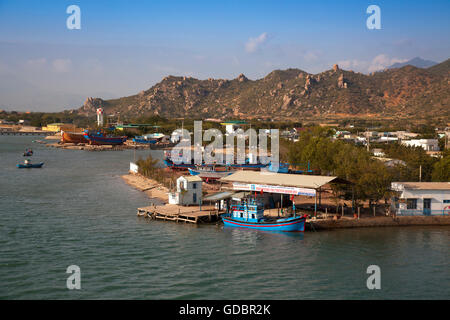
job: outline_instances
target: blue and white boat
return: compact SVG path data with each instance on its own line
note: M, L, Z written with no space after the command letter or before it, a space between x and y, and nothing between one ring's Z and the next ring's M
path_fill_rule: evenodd
M155 139L149 139L144 136L134 136L136 137L132 139L133 142L143 144L154 144L159 140Z
M23 164L20 163L16 165L18 169L19 168L40 168L45 164L42 162L35 164L30 163L28 159L26 160L25 160Z
M240 204L235 204L231 205L230 212L221 216L225 226L228 227L237 227L255 229L270 231L297 232L304 232L305 228L306 215L300 216L296 216L285 218L272 218L264 217L264 210L263 203L254 198L250 198L246 199L242 199Z

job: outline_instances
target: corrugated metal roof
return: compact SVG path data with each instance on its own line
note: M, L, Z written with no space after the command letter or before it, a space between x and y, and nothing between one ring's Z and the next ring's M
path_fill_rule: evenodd
M234 193L235 192L230 191L226 191L224 192L218 192L207 196L203 198L203 201L219 201L224 199L231 198Z
M398 186L403 185L405 189L429 190L450 190L450 182L394 182L391 184L395 185L394 184Z
M238 171L226 177L220 179L220 181L229 182L233 182L255 184L259 184L276 185L294 187L309 188L316 189L336 179L336 176L301 175L299 174L285 174L265 172L249 171L245 171Z

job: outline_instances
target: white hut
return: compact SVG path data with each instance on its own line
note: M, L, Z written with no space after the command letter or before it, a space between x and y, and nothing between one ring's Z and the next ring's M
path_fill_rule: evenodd
M197 176L182 176L177 179L177 183L176 192L169 193L169 204L186 205L199 205L202 200L202 179Z

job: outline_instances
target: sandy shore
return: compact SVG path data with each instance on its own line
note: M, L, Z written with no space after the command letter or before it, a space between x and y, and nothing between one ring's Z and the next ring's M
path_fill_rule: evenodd
M137 174L128 174L121 177L126 183L135 188L146 193L150 198L157 198L161 200L165 203L168 203L168 197L167 193L170 191L168 189L160 184L156 181L142 176Z

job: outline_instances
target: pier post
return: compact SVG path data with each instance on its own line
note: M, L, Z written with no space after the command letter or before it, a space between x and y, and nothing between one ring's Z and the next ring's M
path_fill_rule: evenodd
M317 214L317 191L315 194L315 200L314 215L316 218Z

